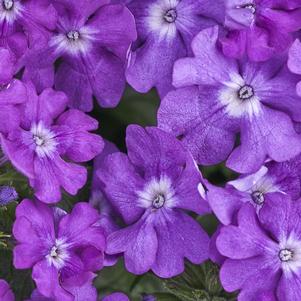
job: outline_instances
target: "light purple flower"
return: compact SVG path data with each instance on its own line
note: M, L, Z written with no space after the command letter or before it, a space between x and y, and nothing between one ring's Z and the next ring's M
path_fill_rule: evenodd
M38 44L43 43L45 37L49 31L54 29L57 21L57 14L51 0L0 0L0 25L1 29L0 38L0 45L8 49L13 52L17 59L21 58L28 49Z
M236 215L240 208L246 203L251 203L255 208L258 213L264 205L266 196L270 193L278 192L289 195L294 200L299 199L301 195L300 174L297 162L292 161L282 163L270 162L263 166L255 174L241 176L236 180L228 182L225 188L217 187L211 185L206 187L208 188L207 199L214 213L223 224L227 225L236 222Z
M100 136L88 132L98 128L98 122L82 112L74 109L66 110L68 100L65 94L61 92L57 92L51 89L46 89L38 96L33 86L29 84L27 85L28 101L24 104L20 113L21 117L20 127L17 129L12 129L6 137L2 137L2 147L4 152L15 167L30 179L30 185L35 189L35 194L41 201L49 203L58 202L61 197L61 187L70 194L75 195L79 189L83 187L86 182L87 174L86 168L72 162L85 162L90 160L100 153L103 147L103 142Z
M24 269L33 268L32 272L32 276L40 293L46 297L61 301L75 301L74 296L78 294L86 283L95 277L90 273L101 269L103 265L103 254L105 247L105 239L102 228L94 224L99 220L98 212L86 203L77 203L70 214L69 214L58 208L50 208L45 204L38 201L23 200L16 210L16 219L13 229L13 233L18 243L14 250L14 266L18 269ZM90 288L85 287L92 295L91 301L95 295L95 290L89 286Z
M225 37L221 39L223 50L226 55L231 57L242 58L245 54L252 61L264 61L269 59L273 56L287 50L293 40L293 32L298 31L301 27L301 3L296 1L270 0L271 1L261 0L225 0L226 8L226 14L225 25L229 32Z
M0 206L4 206L17 199L18 197L18 195L14 187L6 186L0 186Z
M108 141L105 141L105 145L103 150L101 154L97 156L94 160L93 167L93 174L92 183L91 196L89 202L92 206L98 210L100 214L100 218L98 224L102 227L104 231L106 236L120 228L116 223L116 213L112 207L105 194L103 184L99 179L97 175L98 171L103 168L102 166L107 155L114 153L119 151L116 146ZM112 266L117 262L118 256L114 255L105 254L104 262L104 266Z
M201 197L198 191L198 186L202 181L201 175L191 156L183 147L180 142L165 132L153 127L146 129L133 125L128 127L126 137L128 156L122 153L114 153L108 156L102 169L97 173L105 187L105 193L115 209L122 217L128 226L109 235L107 239L108 246L106 250L107 254L115 254L124 253L125 265L127 270L135 274L142 274L151 269L157 275L164 278L180 274L184 269L184 257L195 263L200 263L208 258L208 236L198 223L184 211L188 210L201 214L208 211L208 205Z
M103 298L102 301L130 301L128 297L125 294L117 292L112 294L111 294Z
M175 64L173 78L173 83L178 89L169 93L162 101L158 114L158 121L159 127L181 138L184 144L192 153L195 159L200 163L206 165L216 164L228 158L227 166L241 173L251 173L257 171L264 163L268 157L278 162L286 161L301 153L301 137L295 131L292 120L301 121L301 110L300 99L296 93L295 88L298 78L287 70L285 59L279 58L260 64L226 58L219 49L216 44L218 37L218 28L214 27L201 31L192 42L192 46L195 57L178 60ZM237 133L240 133L240 145L233 150Z
M172 89L172 70L174 62L179 58L187 56L191 53L191 40L200 30L214 25L218 23L223 25L224 17L224 9L223 0L217 0L213 1L207 0L146 0L144 1L136 0L125 1L136 19L138 35L138 40L133 46L126 75L128 81L138 92L146 92L155 86L162 97Z
M1 108L0 113L0 133L5 134L11 130L19 125L20 119L18 112L20 106L23 102L27 101L27 96L26 89L24 85L21 81L14 78L14 75L16 71L16 60L13 54L8 50L4 48L0 48L0 104Z
M280 193L274 193L267 196L266 204L261 210L258 218L255 209L250 203L244 205L239 212L238 217L238 226L231 225L223 227L217 241L217 246L219 251L228 258L223 265L220 272L220 276L223 287L229 292L240 290L238 301L258 301L258 296L263 295L269 292L268 297L272 300L274 292L277 296L278 300L285 301L301 300L301 287L300 283L301 271L301 240L300 213L301 205L300 200L293 202L290 197Z
M299 39L296 39L289 51L288 66L288 67L290 70L292 72L296 74L301 75L301 43ZM296 88L297 92L297 93L301 98L301 78L298 80L300 80L297 84Z
M128 50L131 44L136 38L136 32L134 18L127 8L122 5L109 5L107 0L95 1L89 4L84 0L57 0L55 2L59 12L59 19L56 27L49 36L45 47L37 47L29 53L26 59L26 67L25 78L29 78L34 81L39 90L53 83L54 62L59 58L63 59L55 75L55 87L65 92L70 100L69 106L85 111L91 111L93 107L93 94L97 99L100 105L104 107L113 107L118 104L125 86L125 64Z
M14 301L15 299L14 295L6 281L2 279L0 279L0 300L3 301Z

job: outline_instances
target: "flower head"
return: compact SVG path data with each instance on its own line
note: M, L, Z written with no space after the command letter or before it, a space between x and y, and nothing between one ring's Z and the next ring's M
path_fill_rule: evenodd
M18 195L16 191L13 187L7 186L0 186L0 206L4 206L13 201L17 199L18 197Z
M6 281L2 279L0 279L0 297L1 301L14 301L15 299L14 295Z
M95 224L99 218L97 211L93 209L86 203L77 203L70 214L68 214L60 209L56 208L50 208L46 205L37 201L23 200L17 208L16 215L16 219L13 229L13 233L18 243L14 250L14 266L20 269L33 268L32 276L40 293L44 296L55 300L65 301L74 300L73 294L77 295L80 290L86 285L87 291L92 289L92 298L88 300L95 300L95 294L94 290L91 286L91 282L94 277L93 272L101 269L103 262L103 254L105 246L105 240L102 228ZM77 299L85 301L89 299Z
M166 133L156 128L149 128L145 130L138 126L130 126L127 130L127 140L128 156L122 153L114 153L108 156L102 168L98 171L98 175L104 186L104 190L109 201L123 219L127 226L110 234L107 241L108 245L106 252L110 254L124 253L126 268L132 273L141 274L151 270L161 277L170 277L181 273L184 268L184 257L195 263L199 263L207 259L209 238L198 223L183 210L193 211L200 214L208 211L207 205L198 192L198 186L202 179L195 163L188 152L184 149L180 142Z
M223 50L226 55L232 57L241 58L246 54L251 61L264 61L269 59L275 55L287 50L293 39L293 33L297 31L301 28L301 2L297 5L293 5L287 1L282 1L274 0L270 1L258 0L245 0L241 1L235 0L226 0L226 12L225 25L228 30L227 36L221 39Z
M280 58L263 63L253 63L246 60L239 61L225 57L217 45L218 33L218 27L213 27L202 31L195 37L192 43L194 57L181 59L176 62L174 68L173 83L177 89L171 92L162 100L158 115L158 121L159 127L180 137L185 146L191 151L195 159L201 164L209 165L218 163L227 159L227 166L241 173L254 173L264 164L265 160L269 158L278 162L282 162L293 158L301 152L301 140L294 128L293 121L301 120L301 111L300 100L294 88L299 78L287 70L285 59ZM240 146L235 148L236 134L240 134Z
M241 290L238 298L249 300L258 300L257 296L265 296L268 291L271 297L275 294L280 301L299 300L301 290L299 281L301 269L300 211L300 202L293 202L289 197L279 193L269 194L265 205L257 216L254 207L249 204L245 204L238 213L238 225L234 226L230 225L222 228L216 242L218 250L227 258L222 266L220 275L222 284L227 291Z
M74 195L85 184L87 175L86 169L82 166L72 163L89 161L102 151L103 145L102 139L98 136L88 132L97 129L98 123L94 119L77 110L65 110L68 100L64 93L55 91L51 89L46 89L38 96L33 86L28 83L27 90L29 97L28 101L23 105L19 113L21 122L19 127L15 129L12 128L6 137L2 137L2 146L4 152L13 165L20 171L30 179L30 185L35 189L35 195L42 201L50 203L59 201L61 194L60 187L64 188L67 192Z
M186 0L147 0L142 2L138 0L129 0L127 5L136 18L138 37L137 42L133 45L126 74L128 82L139 92L146 92L155 86L162 98L168 91L172 90L172 68L175 61L179 58L187 56L191 51L190 43L192 39L200 30L223 22L224 14L224 10L223 1L220 0L212 2L198 0L194 1Z
M134 18L125 6L118 4L112 5L105 1L96 1L90 4L83 0L74 0L70 1L56 0L56 6L59 14L56 26L47 37L47 43L30 50L26 56L26 77L34 81L40 91L47 86L52 86L54 77L54 82L57 89L65 92L70 100L69 105L74 108L84 111L91 111L93 107L93 94L102 107L113 107L117 105L122 95L125 85L125 63L130 45L136 38L136 32ZM54 76L54 62L61 57L62 62ZM44 83L40 81L41 73L45 75Z

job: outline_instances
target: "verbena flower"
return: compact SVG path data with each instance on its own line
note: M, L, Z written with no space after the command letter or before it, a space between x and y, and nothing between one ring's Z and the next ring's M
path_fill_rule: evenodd
M259 213L259 217L257 217L256 211L251 204L245 204L238 213L238 226L231 225L223 227L217 240L217 246L219 251L227 258L220 271L220 276L223 287L230 292L240 290L238 300L254 301L258 300L258 296L268 295L273 299L273 294L277 295L277 300L286 301L301 300L301 294L300 280L301 270L301 252L300 201L293 202L289 196L280 193L268 194L266 203Z
M201 197L198 191L198 186L202 179L201 175L191 156L183 147L180 142L168 134L156 128L150 128L144 129L138 126L133 125L128 127L126 139L128 152L128 156L122 153L114 153L108 156L103 167L98 173L100 179L104 184L105 193L115 209L122 217L127 226L109 235L107 239L108 245L106 251L109 255L123 253L126 267L129 271L135 274L142 274L151 269L156 275L164 278L180 274L184 269L184 257L194 263L200 263L208 258L208 236L198 223L184 211L190 211L201 214L208 211L208 205Z
M4 152L14 166L21 172L29 178L30 184L35 189L35 195L43 202L51 203L59 201L61 196L60 186L70 194L75 195L79 189L83 187L86 182L87 174L86 168L72 162L85 162L90 160L100 153L103 147L103 142L100 136L88 132L97 129L98 125L97 121L80 111L74 109L66 110L68 100L65 94L61 92L57 92L51 89L46 89L38 96L33 86L28 83L28 101L24 104L20 113L20 127L16 129L12 129L6 137L2 137L2 147Z
M106 197L104 189L103 184L99 179L97 175L98 171L102 169L103 163L107 155L114 153L118 151L117 147L112 143L105 141L105 145L102 153L95 158L93 164L93 174L91 192L89 203L95 208L99 211L100 217L98 224L102 227L104 231L106 236L120 228L116 223L117 215L114 209ZM105 254L104 263L105 266L112 266L117 262L118 256L114 255Z
M5 134L9 131L18 126L20 121L20 117L18 113L18 109L20 105L27 100L27 96L26 89L24 85L21 81L14 78L14 75L16 71L16 59L14 55L8 50L4 48L0 48L0 107L1 105L0 114L0 133Z
M3 301L14 301L15 299L14 295L6 281L2 279L0 279L0 300Z
M70 280L68 284L64 284L64 289L71 293L72 296L73 294L73 301L97 301L97 292L92 282L93 280L96 276L96 274L92 273L90 273L87 278L87 280L84 284L73 283ZM26 301L62 301L62 299L55 297L47 297L43 296L37 289L33 291L33 292L30 299Z
M127 80L138 92L146 92L155 86L162 98L169 91L173 89L172 84L172 68L175 61L179 58L187 56L191 53L191 40L200 30L214 25L218 23L222 24L224 17L224 9L223 0L210 1L194 0L148 0L146 1L134 0L125 1L135 17L137 26L138 36L137 42L133 45L128 67L126 73Z
M228 182L225 188L218 187L211 185L207 185L208 190L207 199L214 213L223 224L227 225L236 222L236 215L239 210L245 203L249 203L253 205L258 213L264 205L267 194L278 192L289 195L294 200L300 199L300 175L298 171L298 166L294 161L282 163L269 162L254 174L241 176L236 180Z
M57 14L55 9L52 4L53 1L49 0L42 1L30 0L0 0L0 25L1 29L0 36L0 45L8 49L13 52L15 56L19 59L26 53L27 49L37 45L43 43L45 37L49 31L54 29L57 21Z
M77 203L70 214L68 214L60 209L56 208L50 208L45 204L38 201L23 200L16 210L16 220L13 227L13 232L14 236L17 241L17 245L14 249L14 266L18 269L25 269L32 268L32 277L35 282L40 293L49 298L53 298L57 301L69 301L79 300L74 298L87 282L92 280L94 276L90 273L101 269L103 265L103 254L105 247L105 238L103 234L103 230L95 224L98 220L99 216L96 210L92 208L86 203ZM95 296L94 288L89 288L86 290Z
M301 43L299 39L296 39L291 47L289 51L288 66L288 67L290 70L292 72L296 74L301 75ZM296 90L298 95L301 96L301 78L299 78L300 81L298 82L296 86Z
M18 197L18 195L14 187L6 186L0 186L0 206L4 206L17 199Z
M296 93L295 88L298 78L287 70L285 59L279 58L260 64L226 58L216 45L218 37L218 27L202 30L191 43L195 57L181 59L177 61L174 68L173 83L178 89L169 93L162 101L158 114L158 121L159 127L178 136L192 153L195 159L202 164L209 165L218 163L228 158L227 166L241 173L249 173L257 171L264 163L268 157L278 162L287 161L299 154L301 150L301 139L294 129L292 120L301 121L301 110L300 99ZM233 150L237 133L240 133L240 145Z
M273 0L269 1L261 0L225 0L226 8L226 14L225 25L229 30L228 34L221 40L224 53L231 57L241 58L246 54L251 61L264 61L269 59L276 54L286 51L293 40L293 32L298 31L301 27L301 3L296 1L294 6L293 1L285 1Z
M62 59L55 76L55 85L57 89L65 92L70 100L70 106L85 111L91 111L93 107L93 94L102 107L113 107L117 105L122 95L125 85L125 63L128 50L131 44L136 38L136 32L134 18L127 8L122 5L109 5L107 1L95 1L89 4L84 0L75 0L69 1L57 0L59 15L57 26L48 37L48 41L44 47L35 47L28 55L26 59L26 78L31 78L40 89L45 87L44 82L40 81L42 71L46 84L51 84L54 70L54 63L58 58ZM65 5L65 9L58 5Z

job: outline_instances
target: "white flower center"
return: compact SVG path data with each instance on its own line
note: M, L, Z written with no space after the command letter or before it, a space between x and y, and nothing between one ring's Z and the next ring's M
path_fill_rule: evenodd
M58 269L61 269L65 264L65 263L69 258L70 257L68 251L69 244L66 243L64 239L57 239L56 238L55 243L50 249L49 252L46 256L46 258L49 264L54 266Z
M146 23L150 31L156 33L160 40L170 40L175 37L177 32L176 21L179 16L179 13L176 8L180 0L159 0L154 3L150 5L147 12Z
M278 257L280 261L282 269L284 273L289 274L293 273L297 274L301 269L301 241L298 237L298 236L293 233L291 233L288 238L284 238L280 240L279 246Z
M264 197L264 193L260 191L254 191L253 193L252 191L251 197L253 201L256 205L261 205L263 204L265 200Z
M243 8L250 10L252 13L253 14L257 13L256 12L256 5L252 3L248 3L250 4L246 4L240 7Z
M250 85L245 83L244 79L238 74L231 74L230 77L231 80L228 82L224 82L224 87L220 90L219 97L220 102L225 106L225 110L228 115L232 117L237 117L248 116L251 120L254 116L258 116L261 112L261 106L260 99L256 95L254 88Z
M68 30L70 31L60 33L52 38L49 43L50 47L54 47L58 53L67 53L76 56L80 54L85 54L91 49L92 43L95 38L95 34L97 34L97 30L94 29L87 26L83 26L83 27L77 30Z
M39 157L43 158L44 157L51 157L53 153L54 153L56 149L57 143L55 139L55 134L44 126L42 122L37 123L39 124L33 124L30 131L32 135L33 142L35 146L35 151Z
M280 249L279 256L280 260L283 262L287 262L292 260L293 259L293 255L294 255L293 251L288 249L282 249L281 251Z
M19 1L15 2L14 0L2 0L2 5L0 5L0 22L4 22L4 21L8 23L13 23L17 18L17 17L21 15L23 9L21 4Z
M3 0L3 8L7 10L11 10L12 9L14 5L14 1L12 0Z
M175 22L175 21L177 17L177 11L174 9L170 9L165 13L164 18L166 22L171 23Z
M164 208L171 208L175 206L176 202L175 193L172 187L171 181L168 177L164 176L159 179L154 179L147 183L142 191L137 192L139 205L144 208L153 208L154 210Z

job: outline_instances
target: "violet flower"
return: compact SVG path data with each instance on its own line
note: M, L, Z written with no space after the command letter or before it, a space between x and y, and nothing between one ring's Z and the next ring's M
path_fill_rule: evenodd
M208 248L209 240L207 235L198 223L184 211L188 210L200 214L208 212L208 205L201 197L198 191L198 186L202 179L201 175L191 156L183 147L180 142L168 134L154 127L144 129L138 126L133 125L128 127L126 136L128 156L122 153L114 153L108 156L103 167L98 173L99 178L104 184L105 193L115 209L122 217L128 226L109 235L107 239L107 254L114 254L124 253L125 265L127 270L135 274L142 274L151 269L158 276L164 278L180 274L184 269L184 257L194 263L200 263L208 258Z
M127 0L127 5L135 17L137 26L138 36L137 42L133 45L128 67L126 73L127 80L137 91L145 93L153 87L156 87L161 97L165 96L167 92L173 89L172 84L172 70L174 62L178 59L186 56L191 53L191 40L200 30L218 24L223 24L224 18L224 9L223 0L208 1L198 0L149 0L145 1L135 0Z
M277 300L286 301L301 300L301 288L300 284L301 262L301 252L300 201L294 202L286 195L279 193L276 193L267 195L267 200L265 205L261 210L258 218L254 207L250 204L245 204L238 213L238 226L226 226L222 229L217 241L218 250L227 258L220 271L220 276L223 287L230 292L241 290L237 300L258 300L257 296L268 296L272 301L273 293L277 296ZM260 300L267 300L263 298Z
M14 301L15 299L14 295L6 281L2 279L0 279L0 300L3 301Z
M184 144L192 153L194 157L200 164L209 165L218 163L228 158L227 166L241 173L251 173L257 171L264 163L268 157L278 162L286 161L301 153L301 138L294 129L292 120L301 122L301 110L300 99L296 93L295 88L298 78L287 70L285 60L280 58L260 64L226 58L217 47L218 31L217 26L201 31L193 40L192 46L195 57L177 60L174 68L173 83L178 89L169 93L162 101L158 114L158 121L159 127L181 138ZM240 133L240 145L233 150L237 133Z
M19 112L18 113L19 108L22 103L27 101L27 94L26 89L24 85L21 81L14 78L14 75L16 71L16 59L12 53L8 50L4 48L0 48L0 107L1 105L0 114L0 133L5 134L9 131L18 126L20 121Z
M17 59L21 58L26 52L28 48L43 43L45 37L49 31L55 28L57 20L57 14L51 0L45 0L41 1L33 0L0 0L0 25L1 29L0 36L0 45L8 49L13 52Z
M236 222L236 215L239 210L245 203L249 203L253 205L258 213L265 204L266 196L271 193L278 192L289 195L294 201L301 197L300 174L298 171L297 165L293 161L282 163L270 162L263 166L255 174L241 176L236 180L228 182L225 188L216 187L212 185L208 186L207 200L214 213L221 222L226 225Z
M56 89L64 91L70 99L69 106L85 111L91 111L93 107L93 94L97 99L100 105L104 107L113 107L117 105L122 95L125 85L125 64L128 50L131 44L136 38L136 32L134 18L127 8L122 5L111 5L105 0L93 2L89 4L84 0L57 0L55 2L59 12L59 19L56 27L49 36L45 47L37 47L28 53L26 60L26 67L25 78L29 78L34 81L40 91L47 85L51 84L54 70L54 62L59 58L63 59L55 75L55 85ZM63 4L67 9L61 9Z
M16 192L15 188L8 186L0 186L0 206L5 206L11 202L15 200L17 200L18 196L17 192Z
M103 264L103 254L105 247L105 239L102 228L94 224L99 220L98 212L86 203L77 203L70 214L67 214L59 208L49 208L47 205L37 201L23 200L16 210L16 220L14 224L13 231L14 236L18 243L14 250L14 266L18 269L24 269L33 268L32 273L32 277L35 282L40 293L46 297L61 301L69 301L79 300L74 298L86 283L95 277L90 273L101 269ZM94 288L90 288L86 290L90 292L95 295Z
M289 51L288 66L288 67L290 70L292 72L296 74L301 75L301 43L299 39L296 39ZM301 97L301 78L299 78L300 81L297 83L296 88L297 94Z
M245 54L252 61L264 61L269 59L275 55L287 50L293 40L293 33L301 29L301 3L291 1L275 0L268 1L262 0L225 0L226 8L226 14L225 25L229 30L228 34L221 40L224 53L228 56L238 58L242 58Z
M130 301L128 297L125 294L117 292L112 294L111 294L103 298L102 301Z
M51 89L46 89L38 96L33 86L28 83L28 100L24 105L20 114L21 118L20 128L11 130L7 137L2 137L2 147L4 152L14 166L22 173L29 178L30 184L35 189L35 194L41 201L49 203L58 202L61 197L61 187L70 194L75 195L79 189L83 187L86 182L87 174L86 168L72 162L85 162L90 160L100 153L103 147L103 142L100 136L88 132L97 129L98 125L97 121L80 111L73 109L65 111L68 100L65 94L61 92L57 92Z

